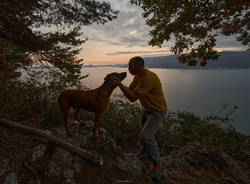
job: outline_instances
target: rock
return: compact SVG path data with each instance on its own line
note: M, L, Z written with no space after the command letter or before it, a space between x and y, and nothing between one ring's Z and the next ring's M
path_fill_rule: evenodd
M58 176L59 175L63 175L69 184L70 183L74 183L74 181L75 175L81 172L82 166L86 165L85 164L85 161L81 158L63 149L57 148L55 151L55 152L49 163L49 174Z
M5 175L5 174L9 169L9 164L10 160L8 159L3 159L2 161L1 159L0 166L0 177Z
M71 184L75 183L74 178L75 178L75 174L73 170L69 168L68 169L64 169L62 174L64 174L62 175L66 178L66 182L70 184Z
M86 121L81 124L70 124L71 128L75 131L73 137L69 138L67 137L64 128L58 129L53 129L53 135L60 137L60 139L64 139L68 141L77 146L81 147L85 149L89 149L95 153L95 149L102 150L106 149L110 152L110 149L115 150L116 148L116 143L111 137L106 130L102 130L105 135L104 137L100 137L96 140L93 140L92 132L92 128L94 123L91 121ZM62 175L68 183L74 183L77 181L74 181L77 176L82 170L82 169L86 164L85 160L63 149L56 147L54 153L50 159L49 166L49 175L53 175L58 176Z
M144 168L143 170L143 165L141 161L136 159L129 155L124 155L121 157L117 157L117 164L116 164L119 169L124 172L128 173L130 175L134 176L138 176L142 175Z
M162 157L161 160L163 164L170 172L171 177L175 178L179 178L185 173L189 173L193 180L200 178L206 178L206 180L217 183L250 183L248 176L248 174L245 169L240 166L237 161L236 161L231 157L223 152L219 150L204 148L193 146L185 146L181 148L172 152L167 156ZM189 178L188 181L192 181Z
M80 158L79 157L75 157L74 160L73 164L72 165L73 168L75 172L80 173L82 168L82 165L84 165L84 161Z
M3 184L18 184L18 180L16 174L14 173L13 173L9 174L9 175L5 177Z
M90 120L86 121L83 122L84 126L89 127L93 127L94 126L94 122Z
M40 145L36 147L33 152L32 157L32 162L36 162L37 161L43 156L46 149L46 146L44 145Z
M203 168L207 168L214 169L219 168L217 169L232 167L237 167L237 162L236 162L230 157L224 153L217 150L201 149L197 148L193 146L185 146L180 149L173 152L167 157L164 158L165 162L165 165L190 167L198 169Z
M49 174L52 175L57 176L61 174L62 172L62 170L60 166L55 163L57 162L51 161L49 164Z
M65 181L71 184L76 183L75 179L79 177L80 173L86 168L87 161L78 156L58 147L53 146L53 150L49 156L43 157L47 153L46 149L49 145L46 146L40 145L34 149L32 156L32 161L36 161L41 158L46 159L46 163L48 163L48 168L46 171L48 176L56 176L60 177L63 176ZM98 139L93 139L92 130L94 124L91 120L79 123L72 123L69 125L75 134L70 138L67 137L66 132L64 128L58 128L50 129L51 133L59 138L69 142L75 145L91 151L96 152L100 154L106 153L115 153L119 152L123 153L121 149L117 146L115 141L105 129L102 129L102 136L97 138ZM125 157L120 159L120 163L117 165L121 165L121 169L125 171L134 175L139 175L142 173L141 169L141 165L140 161L130 160L129 157Z

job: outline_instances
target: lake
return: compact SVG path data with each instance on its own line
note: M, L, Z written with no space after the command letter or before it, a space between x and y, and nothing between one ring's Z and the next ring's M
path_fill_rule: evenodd
M162 83L163 88L166 100L168 105L168 109L172 111L183 110L196 113L202 116L206 116L212 113L216 114L221 110L223 105L227 104L232 107L236 104L239 108L235 114L235 119L231 124L239 131L250 136L250 69L233 69L199 70L187 69L189 70L181 69L150 69L158 75ZM126 85L129 85L133 77L126 68L110 67L84 67L82 70L83 75L89 73L88 77L82 80L84 85L89 88L95 88L100 86L103 82L104 77L109 73L114 72L127 72L127 78L122 82ZM120 94L121 92L119 88L116 88L112 95Z

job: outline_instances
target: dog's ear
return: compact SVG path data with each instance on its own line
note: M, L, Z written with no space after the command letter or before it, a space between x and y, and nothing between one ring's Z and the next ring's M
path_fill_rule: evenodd
M105 81L111 78L109 77L112 75L108 74L104 79Z
M105 83L110 87L114 86L113 85L110 79L111 79L112 74L108 74L104 79Z

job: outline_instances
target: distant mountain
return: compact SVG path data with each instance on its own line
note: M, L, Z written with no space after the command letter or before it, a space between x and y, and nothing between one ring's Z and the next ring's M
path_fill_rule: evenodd
M127 64L113 64L99 65L95 65L90 64L86 65L83 65L83 67L127 67Z
M89 64L87 65L83 65L83 67L96 67L96 65Z
M206 66L202 67L198 65L194 67L191 67L180 63L177 58L179 56L175 55L166 56L150 57L146 57L144 58L145 62L145 66L149 68L167 68L190 69L194 68L215 69L220 69L246 68L250 68L250 52L246 51L223 51L225 52L220 52L220 57L216 60L210 60Z
M150 68L160 68L181 69L233 69L250 68L250 52L248 51L224 51L219 53L220 57L219 56L218 60L210 61L208 63L205 67L202 67L198 65L194 67L188 66L184 64L181 64L178 60L178 55L160 56L158 56L144 57L145 63L145 67ZM127 67L127 64L116 64L112 65L108 64L110 65L95 65L97 66L91 65L83 65L86 67Z

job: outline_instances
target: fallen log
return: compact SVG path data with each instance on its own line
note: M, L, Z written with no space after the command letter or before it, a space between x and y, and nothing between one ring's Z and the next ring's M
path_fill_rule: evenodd
M45 139L51 143L66 150L83 158L95 164L99 165L103 165L103 158L99 155L95 153L88 151L72 144L63 140L58 137L53 136L41 130L34 128L29 127L3 118L0 118L0 125L6 126L10 128L14 128L14 129L18 130L41 137Z

